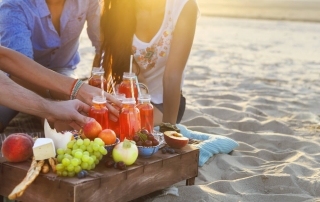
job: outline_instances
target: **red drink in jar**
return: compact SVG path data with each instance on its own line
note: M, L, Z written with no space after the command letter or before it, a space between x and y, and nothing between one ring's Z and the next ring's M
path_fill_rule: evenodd
M132 98L132 89L133 87L133 91L134 97L137 103L138 91L137 86L135 78L135 73L124 72L123 77L123 79L119 86L118 91L118 93L125 94L126 98Z
M141 128L140 114L139 109L135 106L135 102L136 103L134 98L124 98L122 102L123 106L121 110L121 112L119 116L120 122L120 142L124 141L125 138L131 140L132 140L135 133L139 131Z
M90 85L96 87L101 88L101 75L103 78L104 87L103 87L106 92L107 90L107 83L105 78L104 77L104 70L96 67L94 67L92 71L92 76L89 78L88 83Z
M108 110L106 106L106 98L102 98L101 96L95 96L93 99L93 105L90 110L89 113L89 117L93 118L101 125L102 129L107 129L108 127Z
M138 97L138 103L137 108L138 108L140 112L141 124L141 128L144 129L148 130L149 134L153 132L154 125L153 106L150 101L151 101L151 97L149 94L145 94Z
M120 124L119 119L115 122L109 119L109 129L112 129L116 134L119 139L120 139ZM125 97L125 95L123 94L118 94L114 95L118 100L122 102L122 101ZM112 104L116 109L120 110L120 108L118 108L118 106Z

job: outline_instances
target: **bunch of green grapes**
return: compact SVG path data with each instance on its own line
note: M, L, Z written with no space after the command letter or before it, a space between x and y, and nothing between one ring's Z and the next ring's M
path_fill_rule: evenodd
M93 142L89 139L81 139L69 141L67 145L67 149L57 148L57 158L58 164L56 165L57 175L60 176L66 176L73 177L82 170L89 170L94 169L99 162L103 156L107 154L107 151L104 146L104 142L99 138L95 138Z

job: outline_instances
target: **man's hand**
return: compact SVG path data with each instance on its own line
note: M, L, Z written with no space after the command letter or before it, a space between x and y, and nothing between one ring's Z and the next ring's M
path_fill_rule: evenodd
M71 100L67 101L55 101L49 102L49 106L47 106L48 112L48 117L45 118L47 118L49 122L65 122L76 130L79 130L85 124L93 118L91 118L84 115L82 115L88 113L90 109L90 106L78 100Z

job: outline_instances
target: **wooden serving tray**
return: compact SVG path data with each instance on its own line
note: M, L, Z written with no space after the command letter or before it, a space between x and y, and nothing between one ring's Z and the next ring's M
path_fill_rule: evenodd
M125 170L121 170L105 167L104 163L108 157L103 158L93 171L89 171L89 176L83 179L63 177L59 177L55 174L51 172L44 174L40 174L32 184L27 188L22 196L16 199L23 202L50 201L87 201L129 201L148 194L152 192L166 188L181 181L186 180L186 185L193 185L198 172L198 168L199 150L191 145L187 145L181 149L176 149L176 154L162 154L160 150L150 158L145 159L139 157L136 162ZM6 162L4 158L0 156L0 195L4 196L8 196L14 188L17 185L24 179L32 160L20 163L12 163Z

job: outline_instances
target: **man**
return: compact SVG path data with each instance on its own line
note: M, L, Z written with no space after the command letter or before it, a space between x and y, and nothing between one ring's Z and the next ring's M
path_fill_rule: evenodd
M77 129L90 119L88 119L78 113L80 112L86 113L89 109L89 106L79 101L64 101L56 102L47 100L26 89L23 88L12 81L4 74L0 70L0 103L13 109L32 114L54 121L60 120L70 123L73 128ZM75 80L75 79L62 75L50 70L31 60L25 56L17 52L4 47L0 46L0 69L22 80L28 81L33 84L50 90L61 97L67 99L70 97L70 90ZM97 88L85 84L80 87L76 98L92 106L92 98L95 96L101 95L101 90ZM107 107L111 115L109 119L116 121L119 113L118 110L111 105L112 102L121 108L121 103L115 98L106 92L104 95L108 101Z
M100 8L98 0L72 0L3 0L0 3L0 45L4 46L17 51L31 58L43 66L70 77L76 77L74 70L81 59L78 51L80 34L86 21L87 23L87 31L90 39L98 54L100 48L99 37ZM57 99L59 98L46 89L35 86L14 76L10 77L19 84L43 96ZM0 117L0 121L5 125L18 113L0 106L0 114L5 115ZM95 57L94 66L99 64L98 57Z

